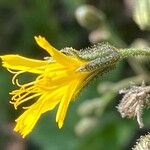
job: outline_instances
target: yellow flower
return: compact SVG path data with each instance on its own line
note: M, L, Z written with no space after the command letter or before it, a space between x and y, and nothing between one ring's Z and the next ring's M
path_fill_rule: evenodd
M79 67L87 63L87 62L78 58L66 55L60 51L59 51L53 47L47 42L45 38L40 36L35 38L38 45L48 52L50 56L49 59L42 60L38 60L26 58L18 55L8 55L0 56L3 62L3 66L7 68L11 73L14 73L14 76L12 80L13 83L18 85L19 89L15 90L10 93L12 96L11 102L17 110L18 106L23 103L29 101L33 104L27 107L23 107L25 111L16 121L16 125L14 131L18 132L24 137L30 133L38 120L42 114L48 111L53 110L59 104L56 116L56 122L58 123L58 127L61 128L63 125L66 114L70 101L72 101L76 95L92 76L92 72L84 72L76 71ZM38 75L35 80L31 82L24 84L20 84L18 80L18 75L27 72ZM36 101L32 100L37 97Z

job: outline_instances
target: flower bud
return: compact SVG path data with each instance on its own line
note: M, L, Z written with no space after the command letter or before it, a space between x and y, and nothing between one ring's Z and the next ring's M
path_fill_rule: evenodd
M133 18L134 20L139 26L142 30L146 30L144 29L150 30L150 1L148 0L134 0L135 2L135 6L133 12Z
M107 31L109 30L103 29L104 30L97 29L93 31L89 34L89 38L90 42L95 44L96 43L100 42L104 40L106 40L110 38L110 32Z
M98 124L98 120L96 118L92 117L86 117L82 119L77 123L77 125L75 127L75 131L76 135L80 137L83 136L87 135L93 131L96 127Z
M96 99L88 100L87 100L82 103L81 104L78 108L78 110L77 111L80 116L86 116L91 115L96 113L96 110L100 108L101 106L102 108L101 104L102 106L102 101L98 98L94 98Z
M82 6L81 6L78 8L77 9L75 12L75 16L78 22L81 26L91 30L97 29L99 27L103 24L104 16L103 12L102 12L93 6L89 5L84 5Z

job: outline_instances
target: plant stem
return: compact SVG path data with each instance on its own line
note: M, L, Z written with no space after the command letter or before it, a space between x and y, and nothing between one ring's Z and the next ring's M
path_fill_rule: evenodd
M146 48L140 49L136 48L138 49L134 48L127 48L123 49L119 49L119 51L121 55L122 58L125 58L133 56L150 56L150 48Z

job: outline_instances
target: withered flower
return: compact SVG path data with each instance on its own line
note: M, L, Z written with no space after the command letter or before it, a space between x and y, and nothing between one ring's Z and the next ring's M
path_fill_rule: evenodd
M122 117L123 118L127 117L128 118L137 117L137 121L139 125L140 129L141 128L144 126L142 118L143 109L150 104L149 97L150 99L150 86L145 86L145 85L144 81L141 86L132 86L128 89L123 89L119 91L120 94L124 94L123 98L122 99L118 105L117 108L120 113Z
M135 147L134 145L134 149L133 147L132 150L149 150L150 148L150 133L146 134L148 135L142 136L137 140Z

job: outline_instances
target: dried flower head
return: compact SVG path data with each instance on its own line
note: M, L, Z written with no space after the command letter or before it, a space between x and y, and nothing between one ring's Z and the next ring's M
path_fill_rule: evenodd
M122 117L122 118L129 117L127 118L137 117L137 121L139 125L140 129L141 128L144 126L142 118L142 114L144 107L149 105L150 103L149 99L150 95L150 86L145 86L144 81L141 86L132 86L128 89L123 89L119 91L120 94L124 94L124 95L121 101L117 107L117 108L120 113Z
M146 134L148 135L142 136L141 135L140 140L139 138L137 142L136 143L136 144L132 150L150 150L150 133Z

